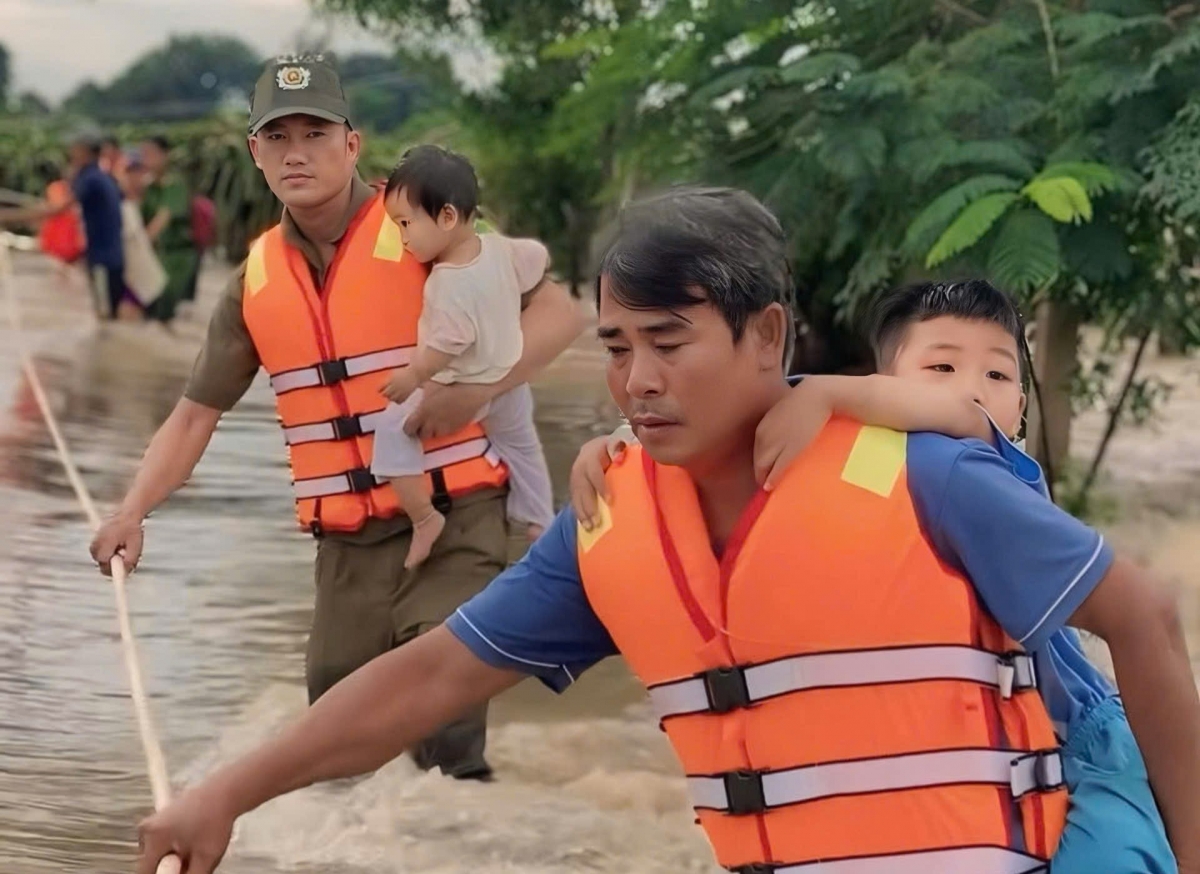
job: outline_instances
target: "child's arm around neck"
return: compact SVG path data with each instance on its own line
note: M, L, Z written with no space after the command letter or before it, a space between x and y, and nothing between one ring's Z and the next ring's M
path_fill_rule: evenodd
M807 377L801 385L810 384L810 389L825 398L832 412L869 424L906 432L923 431L937 432L956 438L978 438L995 446L995 434L987 414L974 398L952 389L887 375L876 374L867 376L850 376L822 375Z
M974 399L956 390L886 375L855 376L815 375L806 377L762 419L756 432L755 455L755 474L766 490L771 490L791 462L818 434L832 415L837 414L868 424L900 431L932 431L958 438L976 437L996 447L997 436L985 411Z

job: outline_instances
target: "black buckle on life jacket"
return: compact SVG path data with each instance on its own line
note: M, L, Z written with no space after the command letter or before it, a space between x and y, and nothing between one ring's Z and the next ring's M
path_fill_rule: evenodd
M1034 776L1037 792L1052 792L1062 788L1066 785L1061 753L1058 749L1052 748L1037 751L1032 754L1035 760L1034 767Z
M346 474L350 487L351 493L360 493L369 491L377 486L377 483L374 476L368 468L358 468L348 471Z
M343 416L331 420L335 440L343 440L355 437L362 436L363 432L361 420L358 416Z
M755 863L741 866L739 866L729 869L733 874L773 874L780 869L775 864L766 863Z
M702 676L711 711L719 714L750 706L751 702L744 670L738 667L721 667L705 671Z
M449 493L442 468L435 468L430 473L432 482L431 503L436 510L444 515L449 513L453 504L452 498Z
M322 361L315 366L322 386L329 386L342 381L348 378L348 373L345 359L338 359L329 361Z
M745 770L724 773L723 778L728 804L728 813L735 815L757 814L767 810L762 776L759 772Z
M1032 654L1022 651L1008 651L998 655L999 662L1007 669L1012 671L1013 680L1012 691L1026 691L1038 688L1036 663ZM1022 680L1022 672L1017 669L1019 665L1027 668L1028 677Z

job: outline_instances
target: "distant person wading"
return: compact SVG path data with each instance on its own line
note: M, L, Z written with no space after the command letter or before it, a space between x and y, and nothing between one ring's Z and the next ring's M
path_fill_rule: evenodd
M167 275L167 286L149 310L149 315L165 323L173 322L180 302L194 299L200 261L200 255L193 237L189 191L170 165L170 142L164 136L155 136L142 141L138 152L141 161L151 179L142 196L141 210L147 233Z

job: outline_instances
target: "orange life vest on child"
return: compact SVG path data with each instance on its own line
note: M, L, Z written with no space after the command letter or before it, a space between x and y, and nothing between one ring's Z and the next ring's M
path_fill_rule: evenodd
M981 607L970 583L940 560L921 532L905 479L906 435L835 418L794 464L771 495L760 492L738 523L720 560L714 557L693 484L684 470L655 464L639 446L608 472L612 518L597 532L579 532L579 562L587 597L630 666L645 685L685 771L698 817L722 866L748 874L1023 874L1045 871L1064 827L1067 799L1055 734L1037 687L1032 661Z
M278 225L254 242L245 264L243 317L264 367L270 375L291 464L299 523L312 531L356 531L371 517L388 518L403 511L393 489L370 472L374 429L387 400L379 392L395 368L407 365L415 349L427 268L405 252L399 230L385 212L381 196L376 196L357 213L339 244L322 289L315 288L312 272L302 253L287 243ZM444 496L504 485L508 475L478 423L453 435L424 443L434 502L444 504Z

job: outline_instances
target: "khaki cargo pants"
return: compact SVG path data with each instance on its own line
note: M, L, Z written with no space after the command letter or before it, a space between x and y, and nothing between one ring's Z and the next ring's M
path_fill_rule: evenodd
M310 704L348 674L382 654L438 626L463 603L484 588L506 566L507 544L504 495L479 498L471 494L455 504L447 515L447 523L429 558L415 570L407 571L402 566L411 541L410 529L371 543L328 537L319 539L316 564L316 602L312 629L308 644L306 672ZM458 777L486 774L489 769L484 756L487 705L461 720L449 725L410 751L422 770L437 766L446 774Z

